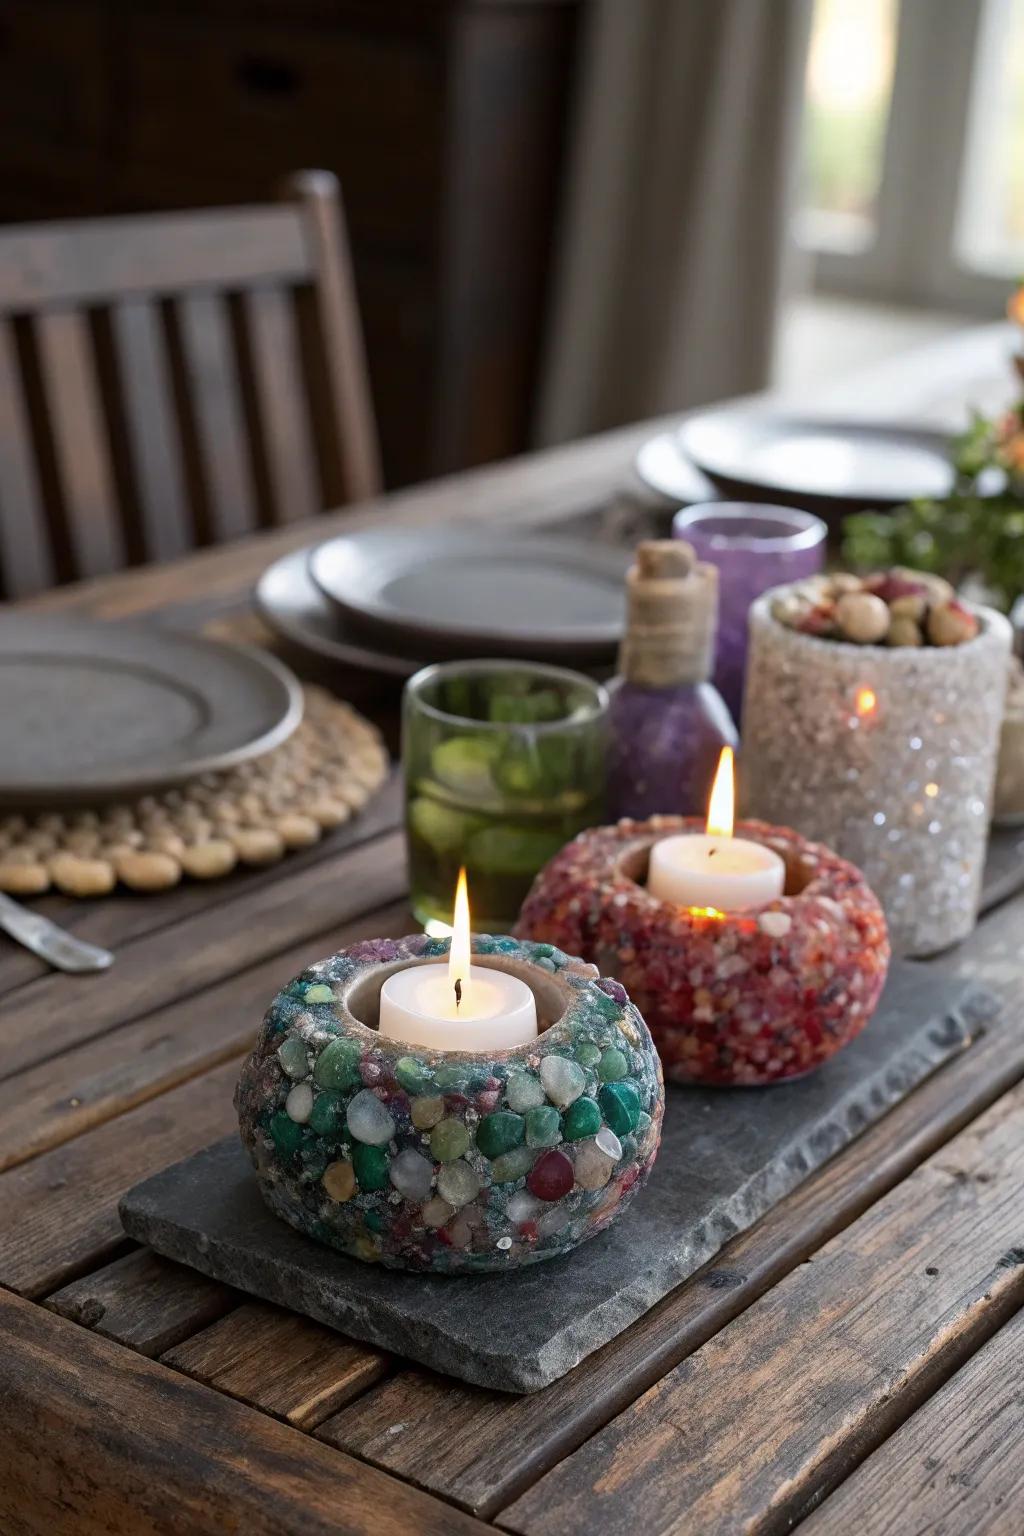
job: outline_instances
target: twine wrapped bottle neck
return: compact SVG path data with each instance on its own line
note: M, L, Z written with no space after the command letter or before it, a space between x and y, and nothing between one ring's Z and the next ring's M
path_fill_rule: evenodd
M638 544L635 563L626 575L627 621L618 659L618 673L632 684L649 688L664 688L706 682L712 671L717 620L718 573L714 566L697 561L693 548L682 540L650 540Z

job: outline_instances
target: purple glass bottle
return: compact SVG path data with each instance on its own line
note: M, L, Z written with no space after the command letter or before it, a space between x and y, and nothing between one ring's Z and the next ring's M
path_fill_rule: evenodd
M717 601L717 576L713 567L697 562L689 545L677 540L641 542L627 580L627 625L619 657L619 676L610 684L608 790L609 809L614 820L624 816L642 819L654 814L703 814L722 746L736 744L736 730L726 705L709 679L714 639Z
M718 635L714 680L737 722L740 718L748 641L748 612L753 601L772 586L813 576L823 570L827 531L824 521L807 512L783 506L736 502L696 504L677 513L673 521L673 537L687 541L700 559L711 563L719 571L720 587Z

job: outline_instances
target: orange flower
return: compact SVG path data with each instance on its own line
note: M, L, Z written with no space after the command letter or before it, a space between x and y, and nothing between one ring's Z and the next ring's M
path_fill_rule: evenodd
M1011 296L1007 305L1007 315L1010 320L1024 327L1024 284L1021 284Z

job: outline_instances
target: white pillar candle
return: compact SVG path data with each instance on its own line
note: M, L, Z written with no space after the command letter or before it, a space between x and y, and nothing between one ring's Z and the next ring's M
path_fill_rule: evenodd
M783 892L785 880L785 864L781 857L767 846L733 836L734 816L734 769L732 748L724 747L722 751L710 798L706 832L702 834L681 834L663 839L653 845L649 860L647 888L657 899L686 907L724 912L739 912L763 906Z
M730 912L738 912L763 906L783 892L785 874L785 863L773 850L749 840L704 834L673 835L656 843L651 850L647 883L648 890L660 900L688 907Z
M449 962L405 967L385 980L380 996L379 1033L407 1043L437 1050L488 1052L509 1050L535 1039L539 1031L534 993L523 980L504 971L471 964L470 921L465 869L460 871L456 894Z
M523 980L506 972L473 964L462 978L461 999L458 1003L446 963L408 966L387 978L381 991L379 1034L411 1044L438 1050L491 1052L510 1049L536 1039L538 1027L534 993Z

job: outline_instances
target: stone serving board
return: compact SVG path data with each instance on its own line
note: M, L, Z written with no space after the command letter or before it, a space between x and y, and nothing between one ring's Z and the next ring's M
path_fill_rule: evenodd
M445 1277L390 1271L342 1256L297 1233L265 1208L246 1155L236 1137L226 1139L134 1187L121 1202L120 1215L129 1236L224 1283L310 1316L342 1332L464 1380L513 1392L534 1392L562 1375L633 1322L947 1060L970 1043L972 1031L996 1010L988 995L951 978L940 965L894 964L879 1009L864 1033L817 1073L786 1085L741 1089L668 1088L662 1147L648 1186L619 1222L567 1256L503 1274Z

